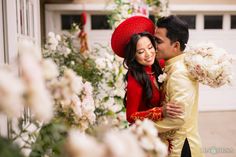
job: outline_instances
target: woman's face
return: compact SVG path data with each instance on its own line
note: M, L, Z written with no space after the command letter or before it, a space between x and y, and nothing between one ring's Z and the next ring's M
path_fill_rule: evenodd
M155 57L155 50L149 38L144 36L140 38L137 43L136 50L135 58L137 62L144 66L150 66L154 63Z

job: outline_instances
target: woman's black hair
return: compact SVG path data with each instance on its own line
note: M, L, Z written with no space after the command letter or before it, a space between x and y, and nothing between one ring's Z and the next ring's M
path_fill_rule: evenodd
M152 87L151 82L148 75L146 73L143 65L142 65L135 60L136 51L136 47L138 40L142 37L148 37L150 40L155 50L156 50L156 42L154 36L147 32L141 32L143 33L133 34L128 44L126 45L125 50L125 55L123 63L124 67L128 70L125 76L124 81L127 82L128 78L128 74L130 73L137 81L143 88L143 93L147 103L144 104L148 106L146 107L150 107L150 103L149 102L152 97ZM158 80L158 76L163 73L161 68L159 64L155 59L153 66L152 64L152 69L155 75L156 80ZM126 107L127 90L123 101ZM162 84L158 83L159 86Z

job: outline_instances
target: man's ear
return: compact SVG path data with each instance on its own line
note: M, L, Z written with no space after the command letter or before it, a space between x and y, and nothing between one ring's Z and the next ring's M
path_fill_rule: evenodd
M180 48L180 43L181 42L177 41L173 43L174 48L176 52L179 51L180 51L181 47Z

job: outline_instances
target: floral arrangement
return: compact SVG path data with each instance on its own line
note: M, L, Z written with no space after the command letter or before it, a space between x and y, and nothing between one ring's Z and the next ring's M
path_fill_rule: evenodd
M149 16L149 11L153 14L156 19L155 19L156 21L158 17L161 17L169 14L168 5L168 0L116 0L114 1L115 5L115 8L110 17L108 22L109 22L112 28L116 28L122 21L132 16L136 15Z
M72 37L60 36L50 32L45 46L43 50L44 59L33 44L27 41L23 41L19 43L19 52L18 61L16 66L20 67L20 77L8 68L5 67L0 70L0 74L2 81L0 85L0 90L7 91L0 103L0 111L9 115L20 117L19 124L19 128L14 127L11 131L13 141L18 144L26 156L56 156L61 154L61 148L67 136L68 131L73 128L77 129L87 134L94 134L94 127L102 125L110 125L110 128L123 128L127 127L123 105L123 76L122 63L112 53L109 47L99 45L91 51L89 55L81 54L75 50L74 42L67 42ZM80 76L73 70L82 61L75 59L73 64L68 64L71 58L67 57L76 55L86 60L92 61L86 64L87 68L82 75L89 73L90 66L97 67L94 71L97 70L97 74L103 78L99 81L94 81L94 84L88 83L84 77ZM10 88L9 81L15 83L14 87L19 88ZM69 53L60 52L67 50Z
M20 75L9 67L4 66L0 70L0 76L1 80L0 89L0 96L4 98L0 100L0 112L5 114L9 117L16 118L20 118L18 121L18 127L12 127L11 134L11 140L17 143L21 148L24 153L28 156L32 149L32 153L39 151L38 147L31 148L34 143L41 146L44 145L47 140L39 140L37 135L41 134L43 137L49 133L43 131L52 125L57 124L57 126L53 131L57 132L61 128L78 128L83 132L95 123L96 116L94 112L95 108L94 101L92 96L93 88L91 84L78 75L71 69L64 69L63 73L59 75L58 66L50 59L43 59L41 55L33 43L25 40L19 42L19 53L15 67L16 66L20 68ZM60 134L60 136L56 136L55 139L64 138L66 134ZM51 148L43 149L43 151L38 154L42 155ZM49 156L56 152L49 151ZM57 141L52 145L53 146L57 145ZM52 137L50 141L54 140Z
M187 51L186 52L185 58L184 60L188 70L191 76L202 84L207 85L214 88L219 87L220 87L231 82L232 78L232 58L224 49L220 48L215 45L211 43L202 43L204 44L199 44L194 47L189 46Z
M101 81L98 84L94 91L94 98L96 106L96 110L95 112L97 116L100 123L102 123L110 121L116 126L122 128L127 127L127 123L125 119L125 109L123 105L123 98L125 93L124 89L125 87L123 79L124 76L126 71L123 67L121 59L116 56L115 56L110 47L97 44L96 46L95 44L93 49L90 53L90 58L95 61L102 77ZM112 119L107 120L109 114Z
M48 34L45 45L42 50L43 56L45 58L49 58L53 60L57 65L59 68L59 72L61 73L67 68L74 70L77 74L84 78L87 81L91 82L94 87L101 79L100 72L98 68L96 68L96 65L94 61L89 58L88 57L88 53L84 52L85 53L80 53L80 43L78 35L79 35L80 31L79 27L77 24L73 24L70 32L64 33L60 35L50 32Z
M78 34L79 31L77 25L74 24L72 28L75 28L70 33L59 35L57 35L52 32L48 33L47 41L43 50L43 57L52 59L58 66L61 74L65 68L70 68L77 72L77 74L84 78L86 81L91 81L93 88L92 96L93 96L95 106L95 112L97 119L97 123L112 123L117 126L122 127L126 127L127 123L125 120L124 108L123 103L124 91L123 76L125 71L122 66L122 61L117 58L112 52L111 48L109 46L105 46L98 44L94 45L90 52L86 53L81 53L77 50L79 50L78 39L75 34ZM67 48L69 53L64 54Z
M158 136L158 133L154 123L147 119L143 121L137 121L133 124L131 128L125 129L120 131L116 130L104 129L104 127L97 132L96 136L87 135L77 130L71 130L68 137L66 141L66 150L71 157L121 157L119 156L126 157L163 157L167 156L168 152L167 150L167 146L163 144Z

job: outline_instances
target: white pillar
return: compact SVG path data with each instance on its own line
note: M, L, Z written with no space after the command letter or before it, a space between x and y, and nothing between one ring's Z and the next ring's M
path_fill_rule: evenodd
M3 27L3 16L2 12L3 14L2 0L0 2L0 64L1 66L4 62L4 43L3 40L4 42L3 38L4 40Z
M4 39L5 54L6 62L10 63L11 64L14 60L14 58L17 54L17 28L16 11L16 1L14 0L6 0L2 2L3 8L3 14L4 12L3 19L3 23L4 31L3 29L4 35Z

